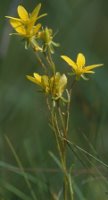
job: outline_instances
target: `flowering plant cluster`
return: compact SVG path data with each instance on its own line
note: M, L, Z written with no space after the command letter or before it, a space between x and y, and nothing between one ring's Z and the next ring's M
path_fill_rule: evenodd
M40 2L34 9L30 14L22 5L18 6L17 10L18 14L18 18L6 16L9 20L10 24L16 32L10 35L14 34L22 38L25 43L25 47L27 50L30 46L36 54L40 64L43 68L43 72L41 75L36 72L33 73L33 75L26 75L27 79L37 85L45 95L46 100L50 116L50 124L55 136L56 141L59 154L61 163L64 180L63 187L63 199L65 200L69 199L70 194L70 199L74 199L73 194L72 185L70 182L69 173L67 169L67 155L66 151L67 147L68 131L69 133L68 127L69 123L70 107L72 91L73 85L82 78L85 80L89 80L84 74L93 74L95 68L102 66L102 64L95 64L86 66L86 61L85 57L82 53L78 53L76 61L74 61L66 55L59 56L71 67L72 73L62 74L58 71L56 66L53 60L54 48L59 46L59 44L53 41L54 35L52 29L47 27L44 28L41 23L38 23L38 20L47 15L46 13L39 15L41 7ZM73 81L69 87L68 82L69 78ZM41 58L43 56L46 60L45 64Z

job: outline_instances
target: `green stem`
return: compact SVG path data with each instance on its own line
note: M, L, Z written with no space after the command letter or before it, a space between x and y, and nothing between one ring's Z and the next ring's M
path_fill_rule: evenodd
M43 62L39 54L40 51L42 54L42 48L40 47L39 46L34 38L33 37L30 41L31 46L36 54L36 57L39 63L43 68L45 72L46 75L47 73L47 68L45 64Z
M61 108L60 104L58 103L60 103L59 100L56 104L57 106L58 116L58 120L57 120L60 132L60 141L62 145L60 146L62 146L61 150L62 158L62 163L64 178L63 177L64 181L63 180L64 184L64 191L63 189L64 193L64 200L67 200L68 196L68 180L67 176L68 178L67 173L68 175L67 170L67 161L66 156L67 158L66 151L66 142L67 141L63 140L63 137L67 138L66 128L65 127L65 123Z
M60 141L60 133L61 135L59 128L56 114L54 111L54 109L52 109L51 112L51 121L52 125L56 140L58 150L60 157L60 159L63 166L62 150L60 149L62 149Z
M36 56L39 63L43 68L45 73L46 75L47 73L47 69L46 65L45 65L40 57L38 52L36 52Z
M63 118L61 110L61 108L59 108L59 113L62 123L64 131L64 136L65 140L63 142L63 148L64 146L63 151L63 158L65 170L64 179L64 200L67 200L68 196L68 187L70 187L70 181L67 170L67 153L66 155L67 144L66 140L67 140L69 125L69 121L70 111L71 99L73 86L75 85L76 81L77 80L74 80L71 85L69 93L69 101L67 105L66 114L66 122L64 126L64 123ZM73 188L71 188L70 189L71 200L73 200L73 192L71 192L71 190L73 191ZM65 130L64 128L65 126ZM72 187L72 183L71 186Z
M48 49L48 53L45 57L52 71L53 75L55 75L55 71L56 71L55 65L52 58L51 53Z

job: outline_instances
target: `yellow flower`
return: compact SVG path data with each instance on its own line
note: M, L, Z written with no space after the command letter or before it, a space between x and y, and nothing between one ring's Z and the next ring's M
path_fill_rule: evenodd
M67 62L69 66L71 66L74 73L75 75L76 73L76 78L77 80L81 77L85 79L84 74L95 73L93 70L93 69L101 66L104 64L97 64L86 66L85 65L86 62L85 57L82 53L79 53L77 56L76 62L75 62L67 56L63 55L60 57L63 59Z
M58 71L55 75L50 78L50 89L52 96L56 99L60 98L61 96L62 98L62 95L67 84L67 78L65 74L61 75Z
M54 42L53 39L54 35L53 37L53 30L46 27L46 28L39 32L38 31L38 35L39 39L42 39L44 44L43 46L43 50L46 51L49 47L50 52L53 53L54 53L54 49L53 46L58 47L59 47L59 44Z
M37 73L35 73L34 72L33 77L28 75L27 76L28 79L41 87L46 94L51 94L52 97L56 100L60 98L61 98L67 83L67 78L65 74L61 75L60 74L58 71L54 76L50 77L49 77L46 75L41 76Z
M10 23L13 28L14 28L17 33L15 33L23 37L27 38L31 38L33 35L34 37L40 28L41 26L41 24L39 24L35 25L36 21L42 17L43 17L47 14L43 14L39 16L38 16L41 6L41 4L38 4L32 12L30 15L25 8L21 5L18 6L17 10L19 17L20 18L9 17L11 16L5 16L10 19Z

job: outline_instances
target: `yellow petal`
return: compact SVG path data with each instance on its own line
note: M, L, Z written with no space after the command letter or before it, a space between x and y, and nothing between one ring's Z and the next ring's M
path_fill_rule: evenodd
M87 71L83 70L82 73L92 73L92 74L96 72L92 71Z
M34 77L27 75L26 74L27 79L31 81L32 81L32 82L37 84L37 83Z
M63 74L60 78L59 82L59 86L62 91L63 91L65 86L66 86L67 82L67 78L65 74Z
M28 24L27 23L26 28L27 32L31 32L33 29L34 25L34 21L32 20L30 20Z
M67 56L63 55L60 57L65 60L68 64L70 66L75 70L77 69L77 67L76 63Z
M76 62L78 67L80 68L84 67L85 63L85 56L81 53L79 53L77 57L77 61Z
M4 16L7 18L12 19L17 21L22 22L22 20L18 18L16 18L9 16Z
M18 21L15 19L10 19L10 21L9 21L12 27L16 29L18 27L22 26L22 22Z
M60 80L61 76L59 72L56 72L56 73L53 77L55 83L58 84L59 80Z
M50 91L49 78L47 75L43 75L41 79L41 83L43 88L46 94L47 92L47 95Z
M36 19L38 15L41 8L41 3L39 3L32 12L31 14L31 18L35 18Z
M86 65L85 70L88 71L95 68L103 66L103 64L95 64L93 65L87 66Z
M37 24L37 25L33 27L33 35L35 35L37 33L41 26L41 24Z
M42 85L44 88L48 87L49 85L49 80L47 75L43 75L41 79Z
M26 33L25 29L21 22L14 19L10 19L10 23L11 25L16 31L17 32L22 35L25 35Z
M19 5L17 9L19 17L23 20L25 21L28 20L29 16L27 11L26 10L23 6Z
M47 16L47 13L45 13L43 14L38 17L37 16L37 20L45 16Z
M47 13L45 13L41 15L38 17L39 12L41 8L41 3L39 3L32 12L30 18L33 19L34 23L39 19L47 15Z
M41 76L37 73L32 74L34 75L35 80L37 84L41 86Z

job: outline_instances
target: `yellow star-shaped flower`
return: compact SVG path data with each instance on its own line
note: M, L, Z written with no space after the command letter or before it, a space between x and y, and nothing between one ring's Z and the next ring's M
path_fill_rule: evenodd
M61 57L64 61L65 59L65 63L66 61L70 67L71 66L74 73L75 75L76 73L76 79L78 80L80 77L85 78L84 75L84 74L95 73L93 70L93 69L101 66L104 64L95 64L87 66L85 66L86 60L85 61L85 56L81 53L80 52L77 56L76 62L75 62L67 56L63 55Z
M38 15L41 8L41 4L38 4L32 12L30 15L25 8L21 5L18 6L17 10L19 18L9 17L11 16L5 16L10 19L10 23L13 28L14 28L17 33L15 33L23 37L30 38L33 36L35 36L39 29L40 29L41 25L42 24L39 24L35 25L36 21L42 17L43 17L47 14L46 13L39 16Z
M61 75L58 71L54 76L50 77L49 77L46 75L42 75L42 76L37 73L34 73L33 76L31 76L27 75L27 78L34 83L40 86L46 94L51 94L52 97L56 100L62 97L62 95L67 84L67 78L65 74Z

